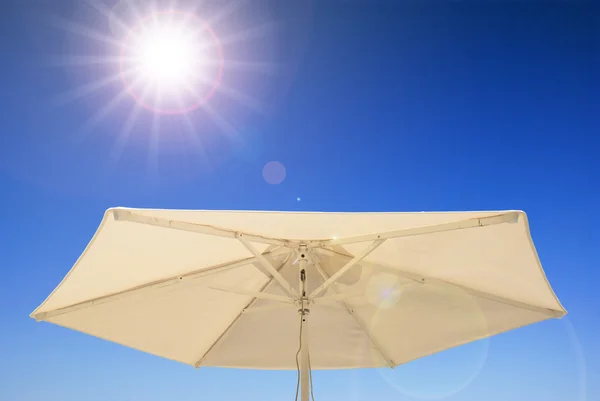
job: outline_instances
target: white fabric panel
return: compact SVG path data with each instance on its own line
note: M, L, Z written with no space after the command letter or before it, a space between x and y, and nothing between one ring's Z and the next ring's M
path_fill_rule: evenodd
M127 297L67 313L50 318L50 322L155 355L188 364L194 365L232 322L251 299L251 297L212 290L208 286L242 288L257 291L269 280L253 266L245 266L212 276L205 277L192 282L160 288L151 292Z
M382 307L373 302L356 308L357 315L369 323L369 329L390 353L390 356L397 365L453 347L533 323L548 319L547 315L480 298L474 297L458 288L418 284L405 288L396 305L392 307Z
M296 369L295 359L299 346L300 317L294 308L244 314L223 342L209 353L203 365L212 366L265 369ZM344 309L319 306L313 306L307 320L311 365L313 369L326 369L372 367L386 366L386 363L371 345L369 339L353 319Z
M235 260L247 258L253 256L238 240L157 227L129 222L114 221L112 213L107 213L100 229L67 277L37 312L45 312L99 297L115 293L159 280L183 274ZM258 243L257 248L262 251L267 247Z
M518 224L501 224L418 236L389 239L364 260L371 262L390 265L390 261L399 268L428 277L437 278L499 296L549 309L560 310L561 306L553 293L537 260L536 254L531 245L522 218Z

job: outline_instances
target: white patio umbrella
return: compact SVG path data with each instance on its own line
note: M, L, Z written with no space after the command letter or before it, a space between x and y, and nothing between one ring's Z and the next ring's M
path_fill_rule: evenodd
M545 277L530 235L526 214L518 211L430 213L329 213L157 210L116 208L107 211L100 227L73 268L47 299L30 316L195 367L212 366L259 369L298 369L302 400L307 401L311 390L310 369L339 369L395 366L446 349L551 318L562 317L566 313Z

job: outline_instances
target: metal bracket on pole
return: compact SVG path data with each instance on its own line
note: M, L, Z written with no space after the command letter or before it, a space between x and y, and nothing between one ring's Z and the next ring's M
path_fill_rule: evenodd
M263 267L269 271L272 275L274 279L278 282L288 294L294 298L298 296L297 292L291 285L267 259L255 248L250 243L243 234L239 233L235 236L257 259Z
M310 294L309 298L314 298L326 289L333 283L337 280L351 268L365 258L385 241L385 239L376 239L362 252L358 254L344 266L340 269L333 275Z

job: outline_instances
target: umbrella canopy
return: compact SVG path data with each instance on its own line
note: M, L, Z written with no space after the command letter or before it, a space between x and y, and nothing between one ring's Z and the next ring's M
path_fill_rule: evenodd
M43 303L32 313L32 317L192 366L214 366L260 369L296 369L301 323L308 332L303 340L310 352L310 364L313 369L334 369L394 366L465 343L566 314L546 278L531 239L526 215L520 211L428 213L330 213L160 210L114 208L107 211L95 235L71 271Z

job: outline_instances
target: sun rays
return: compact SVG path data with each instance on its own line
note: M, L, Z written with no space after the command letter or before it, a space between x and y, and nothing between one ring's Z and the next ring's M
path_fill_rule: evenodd
M171 10L167 11L156 11L136 25L129 33L121 48L120 70L124 86L132 97L144 107L156 113L167 114L184 114L202 106L213 96L221 82L223 70L223 52L215 32L195 15L183 12ZM142 89L149 86L160 93L160 102L152 102L139 95ZM190 85L195 88L196 97L191 97L184 88ZM142 79L135 86L129 77ZM182 108L176 105L183 104Z
M235 57L235 51L229 51L231 46L243 46L274 29L275 24L262 22L252 26L220 28L218 32L213 28L241 9L247 1L234 1L205 10L201 1L186 7L173 2L135 2L131 0L121 0L112 8L100 0L86 0L88 17L93 14L95 19L104 23L86 24L56 17L51 20L54 26L91 44L82 52L51 57L50 65L62 68L91 67L103 71L93 78L57 96L54 105L61 106L101 92L109 92L113 95L92 113L82 127L79 139L85 139L104 121L112 117L117 110L130 110L122 119L122 127L116 135L108 160L111 165L118 163L140 118L152 119L147 139L149 145L148 163L155 166L162 126L161 119L178 117L185 126L184 135L192 147L205 154L198 118L210 119L224 137L231 141L237 141L236 124L226 118L217 104L209 104L214 96L240 106L254 113L265 113L266 104L223 79L235 71L252 74L274 75L278 69L277 65L263 60L244 60Z

